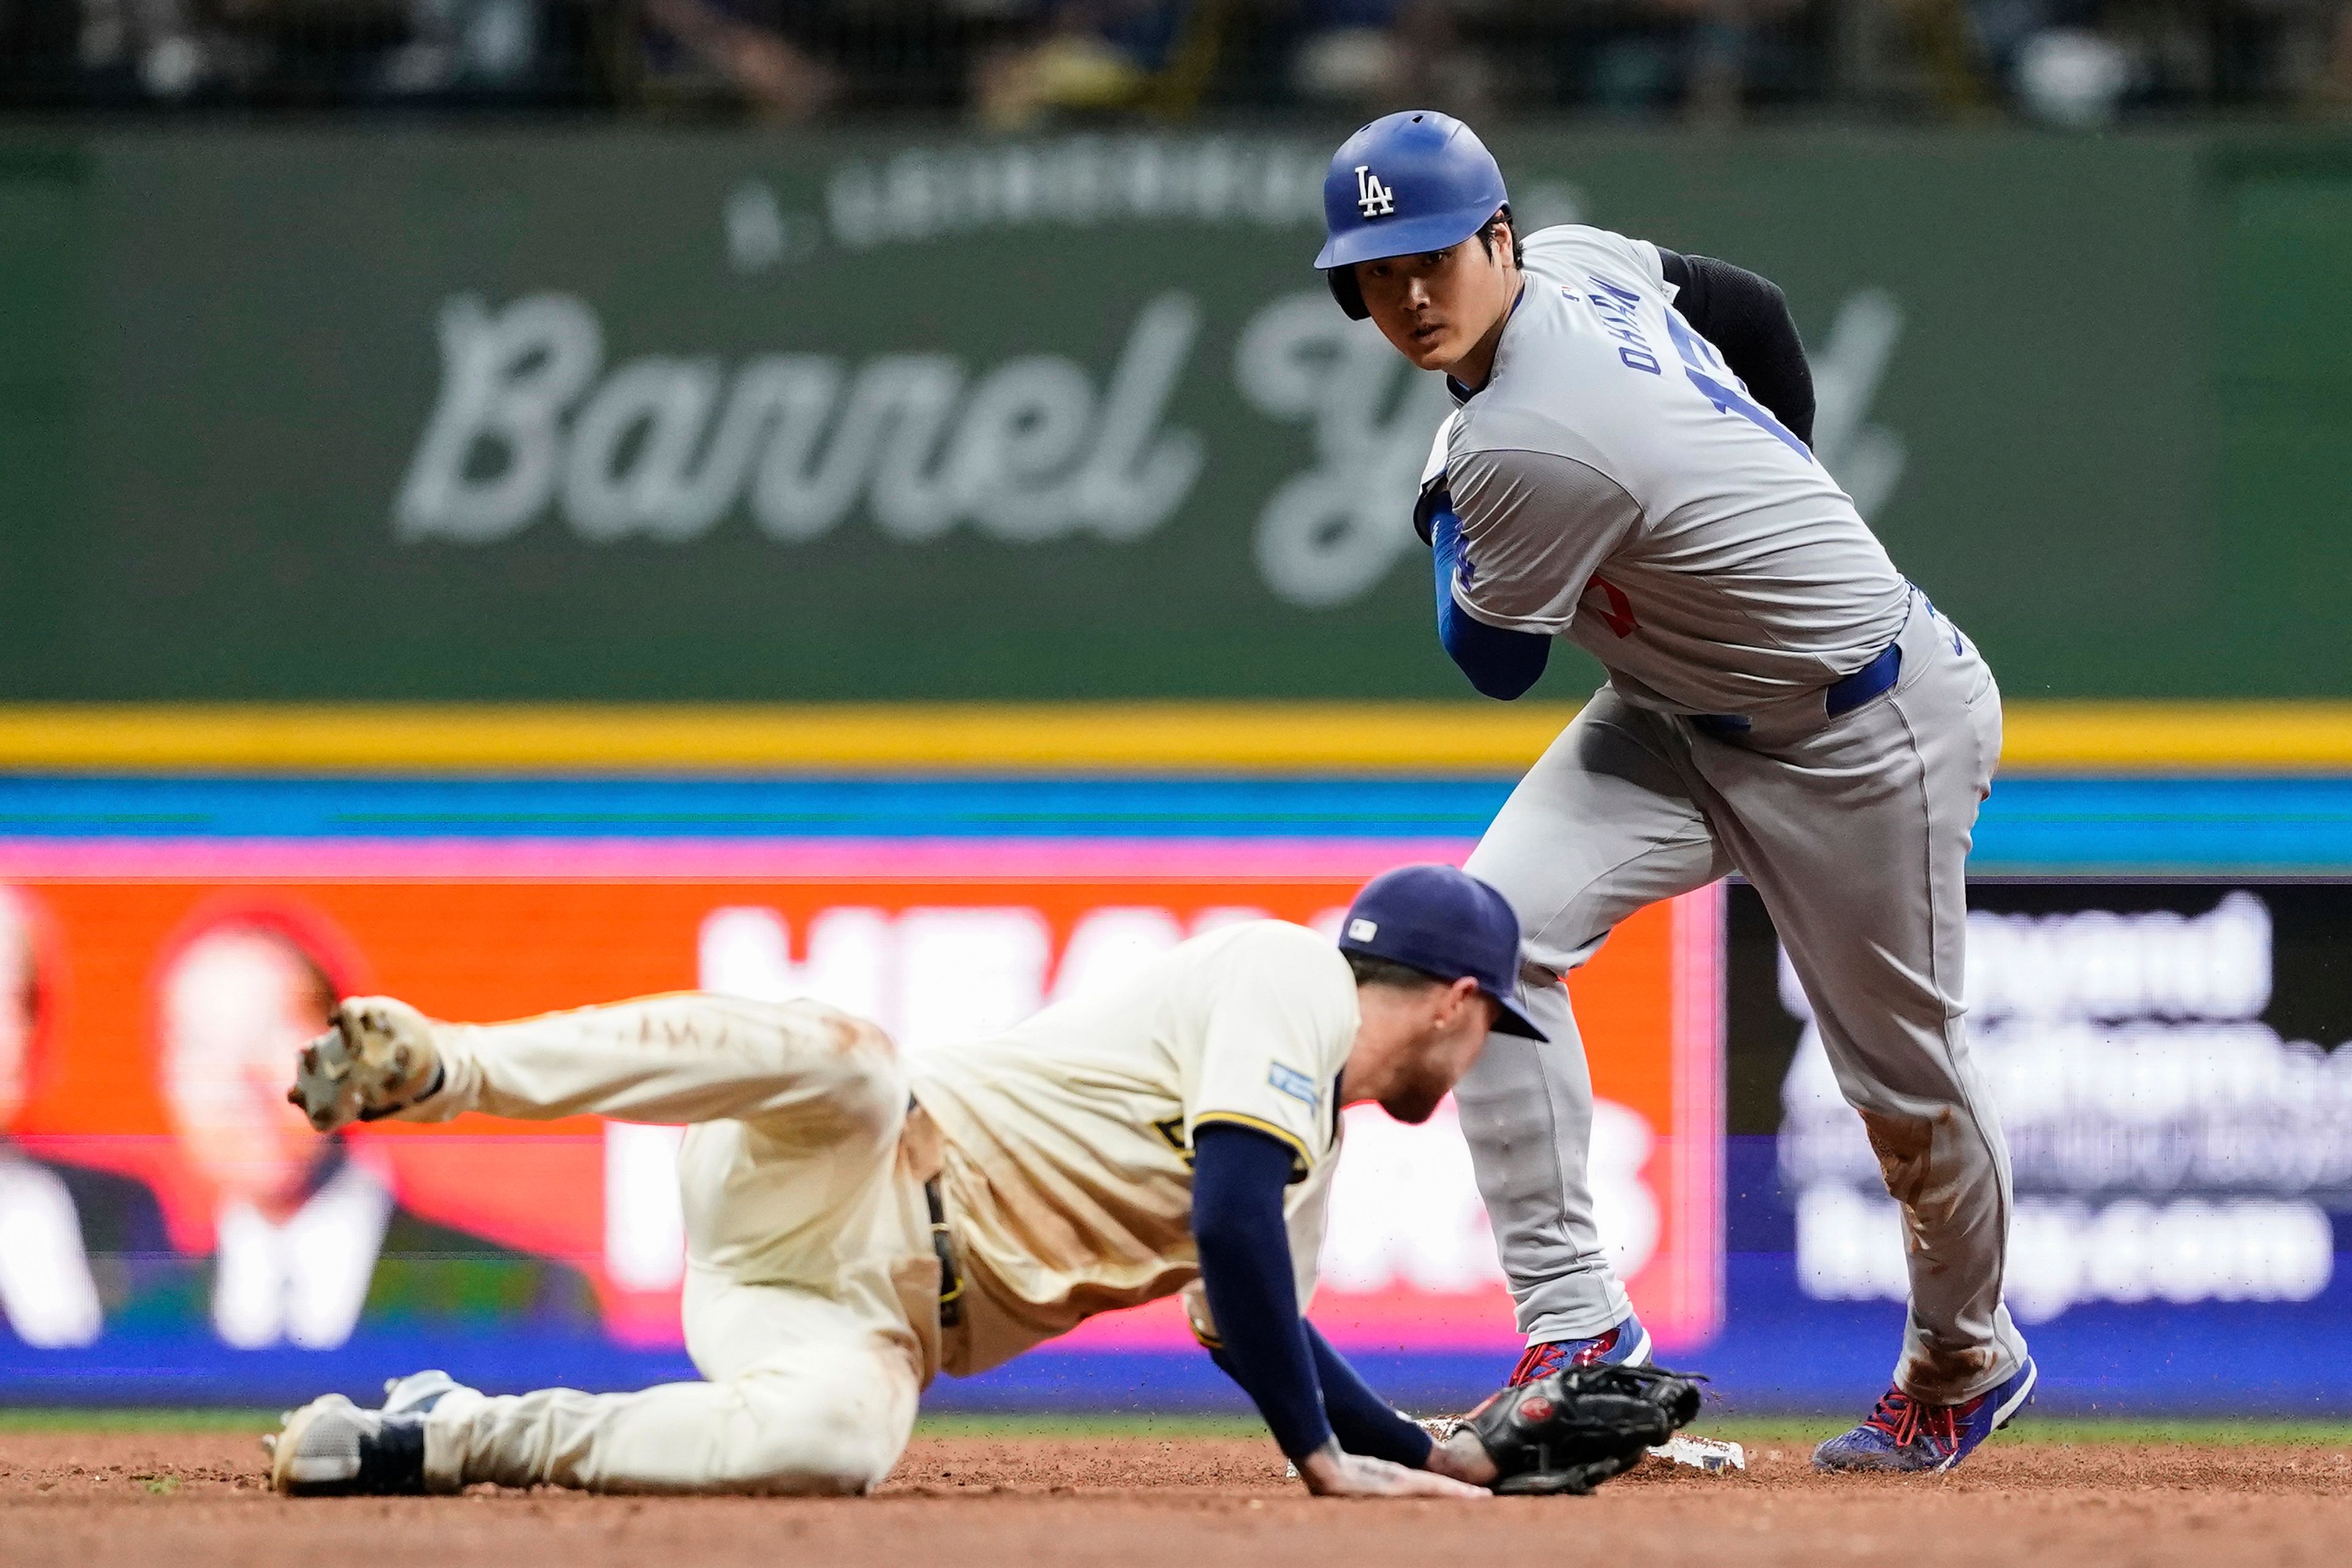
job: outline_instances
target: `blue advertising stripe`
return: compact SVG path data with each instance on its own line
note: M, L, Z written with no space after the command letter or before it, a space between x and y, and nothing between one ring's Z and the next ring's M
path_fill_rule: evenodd
M0 1388L16 1405L289 1405L335 1391L373 1405L386 1377L433 1365L490 1393L519 1393L548 1385L616 1392L698 1375L680 1350L628 1348L599 1337L509 1319L458 1331L416 1324L367 1329L333 1351L226 1349L203 1325L114 1332L85 1350L33 1350L0 1331ZM2035 1405L2051 1414L2341 1418L2352 1413L2352 1366L2341 1354L2344 1289L2315 1302L2285 1307L2241 1304L2080 1309L2026 1330L2043 1375ZM1786 1254L1731 1256L1727 1331L1707 1345L1673 1353L1671 1363L1708 1373L1714 1410L1734 1415L1795 1414L1855 1420L1884 1386L1901 1334L1902 1305L1811 1302L1796 1289L1794 1259ZM974 1379L941 1378L925 1394L924 1408L943 1411L1248 1412L1248 1402L1204 1353L1191 1348L1147 1351L1071 1350L1046 1345ZM1501 1381L1510 1352L1353 1347L1348 1356L1382 1394L1408 1410L1433 1414L1465 1410ZM2338 1257L2337 1278L2352 1277L2352 1258Z
M492 1393L520 1393L551 1385L614 1392L699 1376L682 1348L627 1348L602 1336L513 1319L487 1319L463 1329L417 1324L363 1329L331 1351L281 1345L254 1350L229 1349L201 1326L111 1330L94 1345L70 1350L29 1348L0 1329L0 1389L11 1405L290 1405L337 1392L368 1406L381 1404L385 1379L425 1367L441 1367L461 1381Z
M1475 837L1508 795L1510 779L939 779L904 776L764 778L522 778L18 777L0 779L0 837Z
M0 777L0 839L478 838L483 839L937 837L990 839L1057 838L1475 837L1509 795L1509 777L1449 778L291 778L273 776L18 776ZM1980 874L2352 875L2352 777L2022 777L2000 782L1979 820L1972 868Z
M2343 874L2352 871L2352 778L2122 778L2049 777L2000 781L1980 816L1970 868L1979 875L2048 871L2112 874Z
M2026 1331L2041 1372L2034 1409L2051 1415L2316 1419L2352 1416L2352 1374L2340 1353L2343 1304L2340 1300L2286 1309L2236 1304L2079 1310ZM1704 1347L1666 1352L1666 1363L1708 1375L1711 1410L1726 1416L1800 1415L1823 1418L1829 1431L1861 1418L1885 1386L1902 1339L1902 1304L1812 1303L1781 1312L1773 1308L1795 1296L1793 1259L1784 1255L1729 1258L1732 1317L1724 1335ZM974 1379L935 1384L924 1405L937 1410L1133 1409L1247 1410L1229 1382L1205 1357L1185 1351L1107 1352L1058 1350L1047 1345ZM1409 1412L1444 1415L1466 1409L1503 1381L1510 1352L1349 1349L1349 1359L1381 1394Z

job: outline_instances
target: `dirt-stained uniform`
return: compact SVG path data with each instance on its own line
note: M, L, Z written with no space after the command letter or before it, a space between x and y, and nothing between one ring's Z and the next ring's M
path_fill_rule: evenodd
M2004 1383L2025 1357L2000 1291L2011 1202L2006 1147L1964 1032L1965 857L2000 752L2000 693L1976 647L1897 572L1837 483L1678 315L1655 247L1592 227L1537 232L1525 242L1525 287L1500 338L1490 378L1442 428L1423 485L1424 507L1452 510L1439 536L1459 535L1453 601L1488 626L1570 638L1605 666L1610 680L1519 784L1465 868L1506 893L1520 915L1529 965L1522 1001L1551 1043L1495 1039L1457 1095L1518 1311L1531 1342L1601 1334L1629 1310L1595 1233L1586 1168L1591 1083L1559 976L1588 959L1626 914L1738 870L1759 889L1811 999L1843 1091L1861 1113L1908 1225L1912 1310L1895 1382L1920 1400L1956 1404Z
M1324 937L1286 922L1259 921L1186 942L1127 984L1053 1006L995 1038L906 1064L881 1031L824 1005L681 994L491 1026L436 1025L445 1087L402 1116L436 1121L470 1110L534 1120L591 1112L628 1121L691 1124L678 1160L689 1251L683 1307L687 1348L707 1380L610 1395L556 1389L495 1398L460 1388L435 1405L425 1426L425 1480L436 1490L483 1481L635 1491L863 1491L886 1477L910 1435L919 1393L938 1372L979 1373L1099 1312L1179 1292L1198 1278L1191 1220L1191 1139L1203 1122L1237 1121L1291 1146L1297 1174L1285 1203L1301 1311L1311 1295L1339 1132L1336 1084L1360 1025L1356 984L1346 958ZM1198 1289L1187 1297L1196 1329L1214 1333Z

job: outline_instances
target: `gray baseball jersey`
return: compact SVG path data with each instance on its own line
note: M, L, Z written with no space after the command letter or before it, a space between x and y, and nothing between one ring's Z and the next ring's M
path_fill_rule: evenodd
M1611 680L1517 787L1467 864L1518 911L1527 957L1521 999L1549 1044L1494 1037L1456 1096L1523 1329L1533 1342L1600 1334L1629 1311L1595 1227L1587 1164L1593 1093L1561 974L1587 960L1625 914L1739 870L1760 892L1814 1007L1843 1090L1861 1113L1908 1225L1913 1304L1896 1383L1927 1402L1964 1401L2010 1378L2026 1351L2000 1300L2010 1202L2007 1151L1964 1031L1965 855L2000 750L1999 689L1972 644L1899 575L1846 495L1676 312L1654 247L1596 229L1548 229L1526 242L1526 287L1502 336L1490 379L1441 429L1424 485L1446 487L1465 541L1451 589L1463 610L1491 626L1567 637L1600 658ZM1899 661L1888 683L1830 711L1826 689L1885 656Z
M1428 478L1443 471L1463 529L1465 562L1453 585L1457 603L1476 619L1502 627L1564 636L1596 657L1627 700L1671 712L1739 713L1822 686L1869 661L1904 624L1907 586L1843 489L1794 436L1752 401L1713 349L1675 316L1654 246L1591 227L1541 230L1525 243L1526 287L1499 346L1490 384L1446 423Z

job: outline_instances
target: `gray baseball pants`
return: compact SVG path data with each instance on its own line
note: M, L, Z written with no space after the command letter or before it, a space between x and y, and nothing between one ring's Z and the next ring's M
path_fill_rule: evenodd
M1526 944L1521 1001L1549 1043L1494 1036L1456 1099L1523 1331L1532 1342L1603 1333L1630 1310L1596 1233L1587 1165L1593 1092L1562 975L1591 957L1615 924L1635 910L1739 871L1758 889L1813 1007L1839 1085L1862 1119L1906 1224L1911 1309L1895 1384L1927 1403L1958 1403L2007 1380L2025 1352L2001 1297L2011 1190L2006 1146L1984 1081L1969 1055L1964 1026L1965 860L2001 745L1999 689L1973 645L1915 591L1895 689L1832 720L1818 691L1755 714L1744 740L1722 741L1683 717L1636 708L1605 687L1533 766L1488 829L1466 868L1504 892L1519 914Z

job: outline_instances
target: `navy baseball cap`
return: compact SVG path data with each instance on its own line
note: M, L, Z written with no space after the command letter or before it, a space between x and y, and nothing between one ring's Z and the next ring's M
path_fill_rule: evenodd
M1520 965L1519 921L1506 899L1492 886L1451 865L1422 863L1395 868L1374 878L1359 891L1343 921L1339 940L1339 949L1389 960L1448 982L1470 976L1500 1010L1493 1031L1541 1041L1549 1037L1522 1014L1514 999Z

